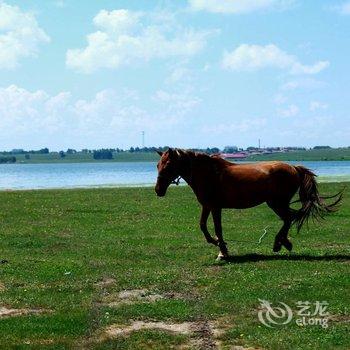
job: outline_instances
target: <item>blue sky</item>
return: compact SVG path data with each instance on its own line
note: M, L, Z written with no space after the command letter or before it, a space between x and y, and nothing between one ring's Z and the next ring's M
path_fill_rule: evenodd
M15 1L0 1L0 125L2 132L0 149L48 147L55 150L74 148L126 147L141 145L141 131L145 131L146 146L169 145L180 147L198 147L236 145L243 147L257 145L258 139L266 146L312 146L317 145L350 146L350 76L349 71L350 45L350 1L259 0L117 1L37 0Z

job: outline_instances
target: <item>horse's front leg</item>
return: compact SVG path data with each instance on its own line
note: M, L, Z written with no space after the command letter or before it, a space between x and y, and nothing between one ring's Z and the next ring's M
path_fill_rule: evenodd
M210 213L210 209L207 207L203 206L200 220L200 226L201 230L203 233L207 242L211 244L218 245L218 241L212 237L208 231L207 226L207 221Z
M222 231L221 216L222 209L220 208L214 208L216 209L212 209L212 214L214 223L215 233L217 237L218 241L218 245L220 249L220 252L217 258L219 260L227 258L229 256L226 244L223 239Z

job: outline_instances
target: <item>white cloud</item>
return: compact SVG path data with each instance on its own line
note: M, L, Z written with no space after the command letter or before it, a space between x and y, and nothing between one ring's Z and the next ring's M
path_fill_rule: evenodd
M57 0L53 2L54 6L58 7L59 8L65 8L67 5L65 1L63 0Z
M327 115L329 116L316 116L301 120L294 120L293 125L299 129L299 131L306 135L310 133L319 139L321 134L323 136L325 135L320 132L321 130L326 131L328 126L328 132L334 121L334 120L333 116ZM330 132L329 135L331 135Z
M12 69L18 66L20 58L35 56L38 52L39 44L50 42L50 39L43 29L40 28L35 17L32 13L22 11L19 7L9 5L1 1L0 3L0 69Z
M333 6L332 9L338 12L343 15L350 15L350 0L339 5Z
M343 14L350 15L350 2L345 2L347 3L342 4L341 9L341 13Z
M282 90L292 90L303 89L312 90L320 88L325 86L325 82L309 78L306 79L302 79L292 80L285 83L279 88Z
M328 104L323 103L319 101L311 101L309 107L310 111L314 111L327 109L328 108Z
M172 70L168 79L169 83L177 83L181 82L190 83L192 80L192 72L188 68L181 66L177 67L176 67Z
M329 61L319 61L312 65L305 65L299 62L299 60L294 56L286 53L275 45L271 44L265 46L257 45L242 44L231 52L225 52L222 63L223 68L234 71L254 71L266 68L276 68L285 70L292 74L314 74L318 73L329 66Z
M200 101L189 93L182 93L176 94L163 91L158 91L153 99L148 99L144 104L138 100L134 91L127 91L104 90L97 92L91 99L76 99L68 92L61 92L56 95L51 95L44 91L40 90L32 92L14 85L4 88L0 88L0 128L6 131L2 139L2 144L13 148L17 147L34 148L47 146L56 148L67 147L114 147L138 144L140 131L144 130L148 133L157 133L161 130L165 133L173 133L176 127L183 126ZM151 106L148 101L153 101Z
M294 104L292 104L283 109L279 109L277 113L283 117L291 117L296 116L299 112L299 107Z
M181 93L173 93L162 90L158 90L154 96L154 100L162 103L165 107L166 114L173 115L176 117L185 115L190 112L198 105L202 102L200 99L191 95L189 92L184 91Z
M193 10L201 11L205 11L215 13L224 13L235 14L248 13L259 10L274 8L283 8L290 5L295 1L291 0L218 0L189 0L189 4Z
M3 130L7 130L7 137L13 133L16 139L27 133L42 133L44 128L46 132L51 133L59 129L62 125L63 120L62 111L66 112L66 105L71 95L63 92L55 96L50 96L44 91L40 90L33 92L28 91L15 85L12 85L6 88L0 88L0 126Z
M92 33L87 36L87 46L82 49L68 49L66 56L66 63L68 67L72 68L85 73L90 73L100 68L117 68L123 65L134 63L146 62L152 59L162 59L170 57L189 57L199 52L205 45L210 32L198 31L192 29L174 28L171 30L165 25L159 22L164 17L158 18L153 15L147 18L147 14L121 9L112 11L101 10L95 17L93 21L98 31Z
M106 32L111 33L115 33L118 35L129 32L136 28L139 24L139 20L142 14L137 12L133 12L123 9L118 10L110 11L102 10L94 17L93 22L95 26Z
M203 71L206 72L210 70L211 69L211 65L208 63L206 63L203 68Z
M280 94L277 94L275 95L273 100L275 104L280 105L286 102L287 101L287 97L282 94L278 93Z
M220 135L228 135L238 133L250 133L254 132L261 131L263 127L267 124L267 118L252 118L250 119L243 119L236 122L226 123L217 123L213 125L206 125L201 129L204 133Z
M312 65L304 65L296 61L292 63L291 72L293 74L316 74L327 68L329 65L329 61L319 61Z

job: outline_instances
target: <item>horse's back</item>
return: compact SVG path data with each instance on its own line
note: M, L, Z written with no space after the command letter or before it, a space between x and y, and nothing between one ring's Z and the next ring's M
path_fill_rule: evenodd
M295 194L299 186L299 176L295 167L286 163L278 161L273 161L269 162L265 162L238 164L237 163L226 166L223 170L220 183L221 191L226 206L240 208L255 206L264 202L272 201L290 198Z
M238 180L248 180L255 181L266 180L272 177L294 177L298 176L298 173L294 166L288 164L280 161L265 161L263 162L252 163L238 164L236 163L228 165L224 170L227 175L232 176Z

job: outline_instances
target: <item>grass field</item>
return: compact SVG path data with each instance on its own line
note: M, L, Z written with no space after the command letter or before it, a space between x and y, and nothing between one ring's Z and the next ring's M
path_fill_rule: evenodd
M59 154L55 152L52 152L48 154L30 154L30 159L25 159L25 154L16 154L17 163L69 163L104 162L130 162L153 161L158 161L160 156L156 153L145 153L147 152L133 153L126 152L120 153L115 153L112 160L95 160L92 154L84 153L80 152L73 154L68 154L62 159Z
M337 149L316 149L301 151L303 150L297 151L293 151L285 153L277 153L264 155L260 155L250 156L247 160L270 160L293 161L301 161L336 160L340 161L345 160L350 160L350 148L341 148Z
M272 241L281 223L265 205L253 209L225 211L223 217L224 233L234 258L228 262L215 262L217 251L205 242L198 228L199 207L193 193L186 187L172 187L165 198L157 199L152 188L56 190L0 192L1 243L0 250L0 308L14 309L12 317L0 317L0 348L33 349L124 349L215 348L231 349L233 345L263 349L349 349L350 255L350 195L346 191L342 209L320 224L312 224L298 235L293 231L294 253L272 254ZM260 299L287 303L296 312L296 301L328 301L329 327L313 326L298 326L293 322L270 329L259 322L257 315ZM114 330L132 325L136 320L152 326L162 321L167 325L191 322L193 333L146 329L118 336ZM257 240L268 224L268 234L261 245L247 242L234 242L230 240ZM332 193L342 188L344 184L321 184L323 193ZM118 293L124 290L142 290L143 295L125 299Z
M54 163L99 162L129 162L152 161L158 161L160 156L156 153L148 152L141 152L131 153L129 152L115 153L112 160L94 160L92 154L89 154L80 152L73 154L68 154L62 159L57 152L52 152L48 154L30 154L30 159L25 159L25 154L15 154L18 163ZM336 149L325 149L317 150L295 151L284 153L278 153L263 155L253 155L247 158L248 161L271 160L276 160L291 161L289 160L304 161L331 160L350 160L350 148L340 148Z

